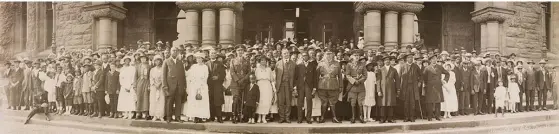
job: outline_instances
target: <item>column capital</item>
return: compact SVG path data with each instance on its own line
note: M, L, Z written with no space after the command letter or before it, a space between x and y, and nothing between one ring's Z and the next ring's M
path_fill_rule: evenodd
M198 2L186 1L182 1L180 2L176 2L176 5L183 10L194 9L205 9L210 8L214 9L225 8L231 8L235 11L240 11L244 10L243 7L244 2Z
M91 5L83 8L84 14L91 16L93 18L107 17L115 19L120 20L124 19L126 16L127 9L123 8L124 7L117 6L111 3L104 3L106 4Z
M472 16L472 21L474 21L476 23L480 23L490 21L495 21L502 22L509 18L510 15L514 15L515 13L515 11L508 9L493 7L486 7L484 8L470 13L473 17Z
M424 7L423 2L356 2L354 3L355 11L356 12L365 12L368 10L385 10L401 12L406 12L419 13Z

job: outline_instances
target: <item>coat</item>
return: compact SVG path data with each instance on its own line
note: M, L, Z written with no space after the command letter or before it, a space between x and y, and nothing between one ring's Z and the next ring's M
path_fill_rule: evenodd
M459 65L458 65L454 67L452 71L455 73L455 77L456 81L454 85L455 87L456 92L463 91L465 90L463 88L465 84L463 80L463 75L465 75L464 72L465 74L463 67Z
M348 90L349 88L350 92L365 92L365 90L364 83L367 78L367 72L365 68L365 64L360 62L356 64L352 63L347 64L347 65L344 72L346 77L351 77L355 79L357 83L353 84L347 84L346 90L347 88Z
M460 70L460 74L456 73L457 72L459 71L455 70L455 72L457 81L456 83L460 83L461 85L461 87L457 86L456 87L457 90L469 93L472 93L473 88L474 84L474 78L476 74L476 69L471 66L464 66L459 69ZM479 86L479 81L477 81L477 87L478 85ZM478 92L479 91L479 87L478 88Z
M209 61L206 63L209 69L209 76L208 81L210 101L210 105L216 106L220 106L225 103L224 102L224 93L223 95L224 90L223 83L225 79L226 71L225 67L222 62L216 61ZM216 81L212 79L213 75L217 77Z
M317 68L317 72L319 76L318 85L318 89L323 90L339 90L343 88L343 81L341 71L341 67L340 63L336 61L331 61L333 62L323 62L319 63Z
M552 80L553 82L552 76L550 71L544 68L545 69L542 69L538 70L537 77L538 86L540 90L551 90L552 88ZM544 78L545 76L545 80Z
M230 73L231 75L231 80L232 78L229 88L232 89L237 89L241 90L245 88L245 87L249 82L250 66L249 61L244 58L240 57L239 57L232 59L229 64Z
M440 65L430 65L425 68L423 77L425 85L426 90L425 88L426 93L425 94L425 99L426 97L425 103L437 103L444 102L442 87L443 84L441 80L443 80L441 77L441 74L445 74L445 76L444 81L448 81L450 74Z
M33 81L34 83L33 70L31 68L27 68L25 69L24 69L23 73L22 90L25 91L33 91L35 87L34 88L34 84Z
M397 90L399 90L400 83L400 79L399 77L396 69L392 67L389 67L388 69L384 66L377 70L377 88L376 94L381 94L380 98L381 96L380 102L377 102L377 105L382 106L395 106L397 103Z
M296 66L294 62L290 60L291 61L285 62L283 59L282 61L278 61L276 64L276 71L275 69L276 77L276 89L278 89L279 90L281 86L294 87L293 81L295 77L295 66ZM287 77L287 82L289 83L283 83L284 76Z
M112 72L114 73L109 72L107 73L105 81L106 85L105 85L107 93L110 94L116 94L117 90L121 89L120 88L119 78L119 72L117 71Z
M184 64L182 60L176 59L176 64L171 56L164 61L162 67L163 71L163 90L165 94L165 96L175 95L176 96L184 95L186 91L185 89L186 85L185 80L186 82Z
M95 71L92 73L93 75L91 79L92 79L92 89L90 90L95 91L105 91L105 74L103 69Z
M508 74L509 70L503 67L497 67L495 68L497 77L496 79L497 79L496 83L497 81L498 83L499 77L503 83L504 87L508 87ZM502 71L500 72L499 73L499 68ZM498 86L497 82L496 85L497 86Z
M317 88L318 84L318 76L316 68L318 64L315 60L314 62L309 62L307 66L305 66L305 63L301 63L297 65L296 64L295 73L295 85L299 90L304 89L305 86L308 86L309 89Z
M412 64L410 65L406 65L402 66L404 67L402 71L401 72L401 87L400 85L401 91L401 97L399 98L410 98L412 95L414 100L419 100L419 87L418 85L421 81L421 72L419 66L416 64ZM404 68L407 67L407 69Z
M526 71L524 72L525 82L525 89L526 91L533 90L538 90L537 77L537 70L536 70L533 68L526 68Z
M252 89L248 90L245 92L245 96L243 97L243 101L245 106L250 106L254 107L258 106L255 104L258 103L260 95L259 88L257 84L253 84Z

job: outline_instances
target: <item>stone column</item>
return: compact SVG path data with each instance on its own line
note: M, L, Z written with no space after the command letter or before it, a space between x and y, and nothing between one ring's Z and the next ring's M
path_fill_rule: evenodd
M114 19L111 21L112 37L112 41L111 41L114 46L118 46L118 20Z
M234 41L234 34L235 30L233 26L235 17L234 18L234 13L233 9L229 8L222 8L220 9L219 18L219 43L221 46L222 47L229 47L233 45Z
M487 23L480 23L480 41L481 51L479 52L484 53L487 51L487 39L488 41L487 34Z
M115 37L111 34L113 34L112 30L113 31L111 18L105 17L100 17L99 20L99 31L98 33L99 49L103 49L114 45L112 38Z
M189 9L185 11L186 29L186 43L189 44L194 45L198 45L200 41L199 40L200 37L199 32L200 25L199 24L199 13L197 10L193 9Z
M488 21L486 30L487 28L486 38L487 36L486 51L489 52L499 52L500 41L499 32L499 22L497 21Z
M394 49L397 48L398 44L398 12L394 11L387 11L385 12L384 25L384 45L386 50L390 50L389 51Z
M202 10L202 48L213 47L215 47L216 43L215 31L216 27L215 29L216 18L215 11L216 10L207 8Z
M402 15L402 20L401 39L401 45L403 48L409 46L409 45L413 45L414 41L414 18L415 14L411 12L404 12Z
M243 26L244 28L243 22L244 24L243 19L243 12L241 11L237 11L235 15L236 19L236 38L237 44L242 44L243 42Z
M377 50L381 44L380 42L381 40L381 11L379 10L368 10L366 13L364 20L365 27L364 30L364 36L365 44L363 49L368 50Z

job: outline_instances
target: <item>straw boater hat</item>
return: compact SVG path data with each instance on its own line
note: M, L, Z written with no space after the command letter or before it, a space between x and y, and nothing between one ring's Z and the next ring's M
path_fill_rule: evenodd
M126 56L121 59L121 64L124 64L124 61L127 59L129 59L131 63L134 59L132 58L134 57L128 56Z
M540 64L546 64L546 60L545 59L541 59L539 63Z
M159 60L163 61L163 57L160 55L158 54L154 56L153 61L158 60Z

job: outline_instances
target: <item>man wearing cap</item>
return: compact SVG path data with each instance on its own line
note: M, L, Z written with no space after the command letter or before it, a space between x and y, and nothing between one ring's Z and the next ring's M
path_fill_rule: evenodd
M401 87L400 98L402 98L404 106L403 105L404 111L404 122L415 122L415 110L416 101L420 100L419 95L419 86L421 79L421 74L420 69L418 65L413 63L413 54L409 54L404 56L405 62L407 63L402 64L401 75Z
M206 63L208 67L209 71L208 87L209 91L210 111L210 120L214 120L214 117L217 118L217 122L222 123L222 115L221 117L222 106L224 103L224 93L223 95L224 90L223 83L225 79L225 72L226 74L225 68L222 62L218 61L217 58L218 57L217 53L218 52L213 49L209 51L209 61Z
M545 59L542 59L539 64L540 64L539 71L538 69L537 76L536 80L537 79L539 90L537 94L538 96L538 106L539 104L538 110L547 110L547 102L547 92L551 90L552 88L552 80L553 82L551 75L552 75L546 66L546 62Z
M444 101L442 89L442 85L446 83L448 81L449 77L449 72L446 71L441 65L437 64L437 56L431 56L429 59L431 63L430 65L426 67L423 71L423 78L425 85L425 91L426 91L425 95L426 101L425 99L427 114L427 118L430 122L432 119L434 115L435 119L440 121L440 103ZM445 74L445 79L441 78L442 74Z
M8 98L9 106L14 110L21 110L20 103L20 99L22 91L22 84L24 76L23 75L24 70L20 68L20 62L22 62L18 60L14 60L12 64L11 68L7 75L10 81L8 88L10 93Z
M292 99L291 99L293 92L296 92L296 90L294 91L293 88L294 87L293 80L295 73L295 62L297 61L292 61L290 57L292 57L287 49L283 49L281 53L282 55L282 60L277 62L276 65L276 86L278 97L278 111L280 118L279 123L290 123L289 118L291 111L289 106Z
M339 62L335 61L333 53L331 49L326 49L324 56L324 60L319 63L317 69L319 78L318 85L318 95L322 103L321 106L321 113L322 111L321 117L319 123L325 123L324 119L325 113L328 109L329 105L332 113L332 122L337 123L341 123L336 117L336 104L338 100L339 94L343 89L342 77L341 70L341 66Z
M229 67L231 75L231 81L232 81L229 87L232 93L233 99L233 104L232 108L233 112L233 123L236 123L240 121L241 115L242 106L241 99L242 101L241 95L245 92L243 92L245 88L247 88L249 81L250 67L249 60L244 56L245 52L245 50L244 46L238 46L236 50L237 55L234 59L230 60Z
M380 106L380 123L386 123L384 122L394 123L394 108L397 104L397 99L398 93L400 89L401 84L400 82L400 78L395 68L390 64L391 60L395 60L395 57L391 56L383 58L384 62L384 66L381 66L378 73L379 78L377 78L377 89L376 94L380 97L380 101L377 101L377 105Z
M525 86L524 84L525 89L526 101L526 111L533 111L535 110L533 104L534 106L535 93L538 89L537 76L537 71L534 67L534 61L528 61L528 66L524 72L525 82Z
M185 86L186 88L185 81L186 81L184 64L182 60L178 58L179 49L174 46L171 50L171 57L167 58L163 63L162 72L163 81L162 88L165 94L165 110L166 120L168 124L172 121L170 120L183 122L179 119L182 112L182 108L183 98L186 98L185 94ZM174 119L172 118L174 115Z
M344 72L347 79L348 79L349 83L346 88L349 89L348 96L351 106L351 110L352 114L351 123L355 123L356 111L356 103L358 103L359 114L357 114L357 118L361 123L365 123L365 121L362 117L363 113L362 106L364 104L362 104L365 98L365 90L364 83L367 78L367 72L365 68L365 64L361 62L359 62L360 55L362 55L362 51L360 50L354 50L352 53L351 58L352 60L348 65L343 72Z

